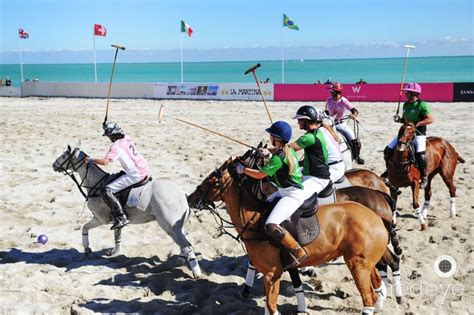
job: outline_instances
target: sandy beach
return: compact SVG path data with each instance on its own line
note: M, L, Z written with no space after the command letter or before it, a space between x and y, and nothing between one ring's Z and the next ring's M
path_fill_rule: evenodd
M101 135L106 99L44 98L0 98L0 137L2 146L0 158L1 197L0 258L0 314L78 314L128 312L166 314L263 314L264 301L262 283L257 281L250 298L246 299L240 295L248 262L243 247L229 236L219 234L218 225L211 214L205 211L192 215L186 226L187 234L200 258L203 277L193 280L191 269L180 263L179 248L155 222L127 226L122 233L122 253L115 257L105 257L105 250L113 247L113 234L106 225L89 231L93 257L85 258L81 242L81 228L91 217L90 211L84 207L84 199L71 179L52 170L52 163L69 145L74 145L81 139L81 150L93 157L102 158L111 143ZM439 175L434 179L428 231L420 232L416 217L399 218L397 229L403 250L401 270L405 295L400 306L390 294L385 304L384 313L447 314L466 314L474 312L474 246L473 237L474 213L473 146L473 103L430 103L435 121L428 129L428 135L442 137L451 142L467 163L458 165L455 177L457 189L457 218L449 218L449 192ZM119 122L126 133L133 137L141 153L148 161L154 180L171 179L190 194L206 176L229 157L243 154L247 150L244 146L165 117L161 125L158 121L159 105L164 104L168 115L191 121L254 145L269 139L264 130L270 124L262 102L172 101L116 99L110 101L109 120ZM316 278L302 277L310 314L357 313L362 309L362 302L348 269L340 259L318 268ZM354 103L360 112L363 166L380 174L384 170L383 149L399 129L399 125L392 121L397 103ZM286 120L292 124L294 138L302 134L291 117L303 103L267 103L274 120ZM296 303L289 276L284 274L278 308L283 314L296 313ZM437 276L432 265L440 255L451 255L458 265L455 274L447 279ZM403 214L413 214L410 189L403 189L397 205ZM35 242L39 234L46 234L50 240L44 245ZM119 170L118 165L104 168L110 172Z

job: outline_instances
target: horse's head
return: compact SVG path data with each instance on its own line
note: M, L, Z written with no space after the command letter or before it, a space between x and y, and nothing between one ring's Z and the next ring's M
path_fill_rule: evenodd
M80 150L80 141L75 148L72 148L68 145L67 149L56 159L52 165L54 171L62 173L68 175L78 170L85 162L86 154Z
M410 143L414 140L416 129L415 125L412 123L406 123L401 126L401 127L399 131L398 138L398 144L397 149L400 151L404 151L409 148L408 147Z
M252 148L242 156L234 159L230 158L205 178L201 184L197 186L195 191L188 197L188 202L191 207L198 209L215 208L214 202L217 201L222 200L224 194L234 180L241 182L246 175L237 174L236 169L237 164L242 163L249 167L255 167L262 158L258 155L258 151L256 148Z

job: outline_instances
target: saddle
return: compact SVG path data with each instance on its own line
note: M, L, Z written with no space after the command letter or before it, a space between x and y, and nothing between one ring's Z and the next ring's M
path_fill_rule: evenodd
M331 181L325 189L318 194L316 193L309 198L305 200L303 204L296 210L290 218L282 223L282 225L298 242L302 246L309 244L319 236L320 230L319 222L316 215L319 208L318 198L324 198L329 196L335 191ZM277 198L270 203L266 203L265 207L262 211L262 216L259 223L259 230L264 231L265 222L276 204L281 198ZM277 246L280 246L280 244L271 240L271 243Z

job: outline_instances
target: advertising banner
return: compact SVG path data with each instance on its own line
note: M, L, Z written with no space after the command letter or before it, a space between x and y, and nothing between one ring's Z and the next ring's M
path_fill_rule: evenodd
M225 100L253 100L257 101L261 100L260 92L256 84L257 83L251 84L228 83L220 84L220 89L219 91L220 99ZM265 99L271 101L274 99L273 90L273 84L269 83L259 84Z
M394 102L398 101L400 92L400 84L343 84L343 95L351 101L384 102ZM275 84L274 90L275 96L274 101L325 101L330 95L328 88L330 85L320 84ZM428 101L451 102L453 98L453 83L420 83L422 90L421 99ZM404 94L401 101L405 100Z
M474 83L470 82L465 82L467 83L454 83L453 90L453 101L456 102L473 102L474 100Z
M174 99L218 99L219 84L177 84L155 83L154 86L154 94L155 98Z

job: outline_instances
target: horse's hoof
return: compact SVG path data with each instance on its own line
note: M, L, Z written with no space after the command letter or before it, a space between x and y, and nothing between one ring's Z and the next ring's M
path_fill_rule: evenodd
M403 251L402 248L398 247L399 248L395 248L394 251L397 256L400 256L401 255Z
M250 293L250 287L248 285L244 284L244 288L241 293L242 297L247 298L249 297Z
M428 226L428 224L426 223L425 223L421 224L421 226L420 231L424 231L427 230Z
M87 258L90 257L91 257L92 253L92 252L91 248L88 247L87 249L86 247L84 253Z
M399 304L403 303L402 302L402 297L401 296L397 296L396 298L396 302Z
M111 257L115 256L119 253L114 249L108 249L105 253L106 256Z

